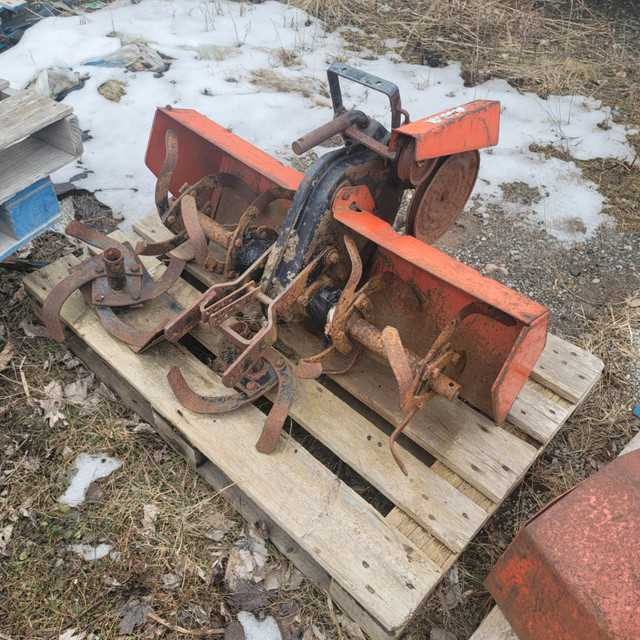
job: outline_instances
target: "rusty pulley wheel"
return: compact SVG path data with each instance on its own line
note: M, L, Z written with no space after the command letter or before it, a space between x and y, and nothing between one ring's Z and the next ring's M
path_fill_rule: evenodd
M430 177L417 187L409 205L406 220L406 233L428 244L432 244L447 231L460 214L471 194L478 175L480 157L477 149L448 156Z
M397 164L397 173L399 178L404 182L409 182L415 186L423 182L433 171L437 163L438 158L431 158L420 161L415 161L415 139L410 138L403 142L399 152L399 156Z

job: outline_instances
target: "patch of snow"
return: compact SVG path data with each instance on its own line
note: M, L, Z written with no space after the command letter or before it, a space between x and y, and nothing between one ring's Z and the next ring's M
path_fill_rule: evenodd
M550 96L546 101L531 93L521 94L504 80L491 80L475 87L464 87L458 63L435 69L400 62L393 52L377 58L369 51L349 52L339 30L328 33L320 22L300 10L272 1L252 5L230 1L200 3L193 0L152 0L136 4L121 0L100 11L80 16L46 18L28 30L17 45L0 55L0 74L18 88L24 87L44 69L59 65L90 76L83 88L67 95L63 100L74 108L82 128L90 132L81 164L75 163L54 174L55 181L64 181L89 169L88 177L77 180L77 186L96 192L97 197L125 217L124 228L153 209L155 178L144 164L144 154L156 106L166 105L194 109L286 163L291 160L290 142L333 117L326 91L326 69L335 58L398 84L404 108L417 120L476 99L500 100L502 107L500 144L483 153L475 201L482 207L502 200L501 183L520 182L540 188L541 202L522 211L535 223L541 223L549 234L569 243L587 238L607 217L602 212L604 201L594 184L587 181L574 163L550 158L530 150L530 145L551 146L567 151L576 159L610 157L628 161L634 157L623 126L612 122L611 109L590 98L578 96ZM152 72L128 72L123 68L88 66L87 61L113 56L122 46L134 42L146 42L151 48L173 58L170 69L157 79ZM348 82L342 84L345 104L359 108L389 125L389 107L385 97ZM262 87L251 82L252 73L266 68L290 85L290 92ZM110 102L98 93L98 87L111 78L127 83L121 102ZM297 60L288 68L279 61L280 50L297 53Z
M72 506L77 506L83 503L85 499L87 490L90 484L97 479L104 478L108 476L122 465L122 461L103 455L91 455L83 453L77 456L74 462L77 471L72 480L70 485L65 492L58 500L60 503Z
M87 561L95 561L103 558L108 555L113 548L113 545L104 544L100 544L94 547L86 544L76 544L67 546L68 550L82 555L83 559Z
M253 614L245 611L239 611L237 618L244 630L245 636L245 640L282 640L282 636L277 623L271 616L266 617L263 621L258 621Z

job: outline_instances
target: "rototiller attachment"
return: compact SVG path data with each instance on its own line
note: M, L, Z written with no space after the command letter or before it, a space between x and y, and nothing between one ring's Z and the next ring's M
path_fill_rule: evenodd
M222 382L232 391L227 397L207 398L192 392L178 369L172 369L168 380L180 403L197 412L216 413L233 410L278 385L277 396L257 445L260 451L272 452L294 397L295 383L289 363L274 348L279 322L296 322L324 335L326 349L299 362L297 376L307 378L346 373L366 349L392 369L399 385L399 404L406 416L390 439L391 450L404 472L393 443L412 416L436 393L452 400L459 395L501 423L544 347L549 314L543 307L429 246L453 224L471 194L479 169L479 149L498 143L499 102L475 101L411 123L395 84L335 62L327 72L335 118L293 143L293 151L300 154L340 134L345 145L322 155L303 176L194 111L168 108L157 110L147 152L147 164L158 177L156 203L160 219L175 235L167 242L137 244L136 253L147 255L167 254L188 241L196 262L219 280L193 305L166 324L163 336L175 343L202 321L221 334ZM341 77L387 96L390 104L391 131L361 111L344 108L340 83ZM404 192L413 190L406 214L405 235L393 230Z

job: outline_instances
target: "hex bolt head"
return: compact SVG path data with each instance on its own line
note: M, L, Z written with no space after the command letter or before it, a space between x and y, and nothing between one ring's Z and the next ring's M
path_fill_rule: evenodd
M96 296L96 300L99 301L103 301L105 297L103 294L99 293Z
M134 272L138 272L140 270L140 266L138 264L134 264L130 266L130 271Z
M243 239L241 238L237 238L235 241L235 246L236 248L240 248L241 247L243 243Z
M346 191L342 194L341 199L345 201L350 199L350 194Z
M253 381L249 381L246 385L247 390L254 390L257 386L257 384Z
M166 222L170 225L174 223L175 221L175 216L171 215L169 217L168 215Z
M135 292L131 294L132 299L134 300L138 300L140 298L140 294L136 292Z
M102 265L96 265L95 267L95 271L98 273L103 273L104 271L104 266Z
M276 367L281 368L285 363L284 359L281 357L280 357L276 359L274 363Z

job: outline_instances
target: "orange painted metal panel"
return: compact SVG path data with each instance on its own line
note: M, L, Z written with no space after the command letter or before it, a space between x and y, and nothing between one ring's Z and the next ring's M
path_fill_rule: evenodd
M421 161L427 159L493 146L498 143L499 132L500 102L477 100L411 123L393 130L390 148L394 151L399 136L410 136L416 139L416 160Z
M196 111L187 109L167 109L161 108L156 111L145 158L146 163L153 173L158 175L165 157L165 136L167 129L174 129L178 135L178 162L170 184L170 191L176 196L181 186L186 183L193 184L206 175L225 171L241 177L256 193L260 193L275 185L296 191L304 176L295 170L285 166L277 160Z
M485 316L473 316L465 320L456 334L453 348L465 352L467 365L457 381L462 385L461 396L501 423L505 418L545 345L549 318L547 309L523 295L493 280L482 276L478 272L412 237L400 235L388 224L366 209L372 205L365 186L341 190L335 198L333 206L334 217L346 226L377 245L370 262L368 277L384 271L394 271L401 279L414 285L422 292L425 302L426 316L407 319L400 331L407 336L417 333L416 341L429 344L451 319L466 305L478 301L486 303L510 317L509 326ZM353 210L354 205L362 211Z
M549 505L526 524L487 578L485 584L521 640L634 640L640 637L640 555L638 549L640 528L640 451L634 451L618 458L566 494Z

